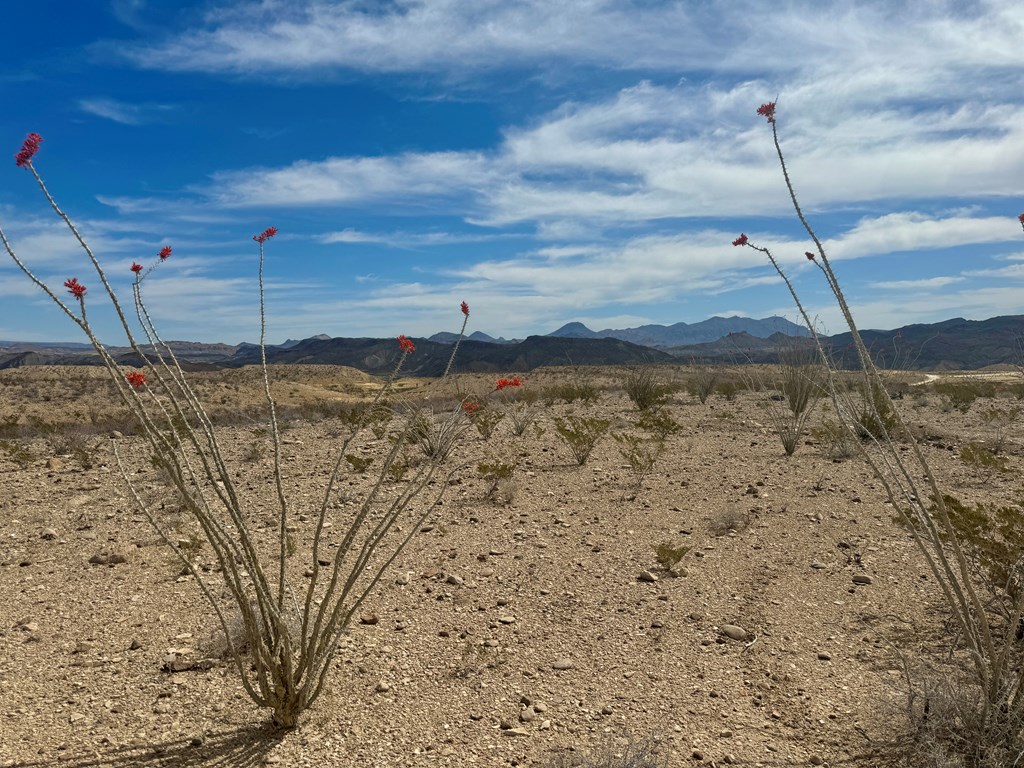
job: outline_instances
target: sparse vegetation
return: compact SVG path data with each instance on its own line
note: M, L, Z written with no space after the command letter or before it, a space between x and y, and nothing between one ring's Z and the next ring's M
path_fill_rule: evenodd
M604 436L610 428L611 422L606 419L569 415L565 417L554 417L554 423L557 434L569 448L578 465L582 465L586 462L600 438Z

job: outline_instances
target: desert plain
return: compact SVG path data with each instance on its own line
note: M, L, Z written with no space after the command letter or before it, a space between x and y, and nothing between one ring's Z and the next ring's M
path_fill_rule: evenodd
M692 371L681 365L656 370L674 389L661 411L678 424L640 485L613 434L645 435L638 410L622 390L627 369L549 368L528 372L513 398L529 407L533 423L519 436L505 417L487 438L470 425L424 500L445 495L364 604L342 639L325 692L293 731L276 732L243 692L213 614L194 583L137 508L113 459L113 445L144 460L145 446L125 422L100 367L34 367L0 372L0 595L0 767L19 766L547 766L777 766L886 764L911 727L909 691L958 664L956 635L925 563L863 460L821 438L831 407L820 400L795 454L786 457L769 416L771 390L751 391L749 370L727 369L721 375L742 385L713 393L702 403L684 387ZM294 588L302 589L316 511L347 422L338 414L371 398L380 381L350 368L280 365L270 372L282 416L282 458L296 548L288 567ZM1016 407L1007 391L979 398L965 411L952 407L932 388L941 375L905 374L897 406L948 490L967 501L1010 501L1023 468L1024 445L1013 428L998 436L1002 469L972 465L960 456L964 444L990 445L997 437L985 409ZM196 373L192 379L215 419L222 449L251 510L253 535L272 537L276 523L268 436L258 368ZM448 380L398 380L393 402L442 405L470 397L498 411L509 404L490 374L458 374ZM609 421L610 430L580 465L556 432L554 418L571 414ZM348 472L329 515L339 529L376 474L371 461L365 474ZM139 462L150 501L185 540L194 534L187 519L173 520L173 501ZM379 467L389 443L368 433L355 448ZM494 491L478 467L499 461L515 468ZM597 400L566 402L558 393L584 379ZM213 585L219 578L201 544L193 554Z

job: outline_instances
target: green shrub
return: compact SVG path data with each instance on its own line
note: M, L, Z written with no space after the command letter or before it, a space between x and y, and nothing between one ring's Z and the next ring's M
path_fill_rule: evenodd
M645 367L630 370L623 382L623 389L629 398L640 411L648 411L664 404L671 395L672 388L658 378L654 369L650 367Z
M961 460L966 464L977 469L1005 473L1009 471L1008 461L1005 457L998 454L981 444L974 442L967 442L961 447L960 454Z
M679 423L675 421L666 409L642 411L637 423L638 427L652 434L653 437L660 441L664 441L669 436L678 433L681 429Z
M613 433L613 438L618 444L620 454L628 467L631 475L630 491L634 494L639 492L644 480L650 473L663 452L664 446L662 441L655 439L645 438L626 433Z
M556 432L569 448L578 464L582 465L586 462L600 438L607 432L610 427L611 421L593 417L582 417L570 415L564 418L557 416L554 420Z

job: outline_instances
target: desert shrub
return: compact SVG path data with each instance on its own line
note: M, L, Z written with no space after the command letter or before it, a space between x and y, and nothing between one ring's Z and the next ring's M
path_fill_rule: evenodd
M962 446L960 452L960 458L966 464L976 469L992 472L1009 472L1008 460L1004 456L1000 455L983 445L970 440Z
M494 407L474 402L467 402L463 404L463 409L470 421L484 439L490 438L494 430L504 417L504 412Z
M801 349L789 349L780 353L779 379L777 384L779 395L769 389L769 397L761 404L766 410L774 430L780 439L787 457L795 452L804 434L814 406L822 393L823 370L814 351Z
M694 369L686 384L687 391L698 399L703 405L714 391L719 379L719 374L718 370L710 366L693 364Z
M372 456L364 456L353 453L347 453L343 456L345 460L356 474L365 474L373 463L374 460Z
M896 439L905 435L901 420L883 382L879 381L866 384L859 388L859 398L854 407L857 413L855 425L856 433L864 440L886 441Z
M24 468L33 462L36 457L33 451L20 441L12 440L0 440L0 452L20 467Z
M981 412L980 416L982 423L991 430L991 450L996 453L1002 453L1006 447L1008 430L1016 423L1022 411L1019 406L1005 407L1005 408L993 406Z
M93 433L79 426L71 425L49 425L47 440L55 456L72 456L80 465L84 469L91 469L96 463L99 445L99 440Z
M0 419L0 439L8 440L19 437L21 433L20 418L18 414L13 414Z
M842 461L857 455L857 446L849 429L839 422L829 419L824 419L819 427L811 429L811 433L823 456L834 461Z
M555 417L554 421L556 432L570 450L577 463L581 466L586 462L600 438L607 432L611 424L609 420L592 417L584 417L572 415L564 417Z
M593 403L597 401L600 395L600 390L594 382L584 377L574 376L571 380L548 385L543 391L545 402L550 405L560 401L570 405L578 401L585 404Z
M443 462L451 455L470 423L460 407L446 413L436 414L433 410L418 408L409 412L407 429L411 443L419 447L427 459L438 462Z
M613 438L618 445L619 452L629 471L630 477L629 491L634 495L639 492L644 480L651 472L665 449L662 440L646 438L627 433L613 433Z
M485 499L495 498L501 488L505 485L505 493L501 495L511 501L508 492L513 487L511 483L517 465L515 461L492 460L477 465L477 473L487 482L487 488L484 494Z
M739 532L745 529L750 525L752 519L750 511L731 509L722 511L708 518L707 522L709 532L716 537L724 536L731 532Z
M932 386L933 390L941 397L946 408L957 410L966 414L979 396L979 388L972 382L962 380L944 379L935 382Z
M623 382L623 388L627 396L640 411L646 411L663 405L671 395L672 387L660 379L654 368L648 366L629 370Z
M267 448L265 443L257 439L247 445L241 456L241 460L247 463L257 463L265 459L267 455Z
M681 430L681 426L672 417L666 408L642 411L636 425L641 429L648 432L656 439L663 442L671 435L677 434Z
M654 549L656 560L660 568L672 575L677 574L679 565L687 553L693 548L684 544L675 545L670 542L663 542L656 545Z
M510 402L507 408L506 412L511 423L511 431L516 436L522 436L537 417L538 413L537 408L532 401L524 400L521 399Z
M734 401L739 393L743 391L744 388L740 382L732 379L727 379L717 383L715 390L722 398L729 402Z

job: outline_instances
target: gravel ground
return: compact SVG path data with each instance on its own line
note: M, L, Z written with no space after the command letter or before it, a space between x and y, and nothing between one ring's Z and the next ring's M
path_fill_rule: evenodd
M594 405L536 404L540 430L512 436L507 418L487 441L472 430L458 450L442 506L419 531L365 604L341 643L327 689L296 729L277 734L244 694L233 666L221 658L217 624L198 590L129 499L106 438L95 443L95 464L86 470L71 456L55 457L41 438L29 443L36 457L23 465L0 455L0 766L256 766L557 766L587 755L622 753L631 744L651 747L667 766L786 766L847 764L899 730L905 686L898 651L920 655L945 647L941 597L906 532L897 527L879 485L859 460L834 461L809 437L792 458L785 457L756 392L700 402L678 393L667 409L681 426L635 496L618 443L605 437L586 464L577 466L555 432L552 417L572 412L608 419L614 431L635 431L636 411L621 391L610 389ZM292 583L302 589L317 505L338 439L339 421L294 421L284 434L284 466L299 552L289 561ZM961 463L955 449L965 439L986 434L976 414L944 413L933 396L903 403L914 430L927 437L924 449L955 491L969 498L989 497L998 483ZM261 541L274 532L268 460L246 460L265 439L249 426L229 426L219 432ZM518 460L508 501L488 499L475 465L502 457ZM661 544L689 547L672 576L655 554ZM331 512L337 533L353 507L340 496ZM358 499L370 476L354 476L344 485L349 499ZM379 459L385 445L369 440L359 450ZM1019 446L1010 441L1008 461L1020 473ZM125 451L143 453L140 441L122 438ZM483 377L459 382L485 392ZM166 672L169 653L185 670ZM160 487L142 470L158 501ZM200 547L197 562L213 559Z

